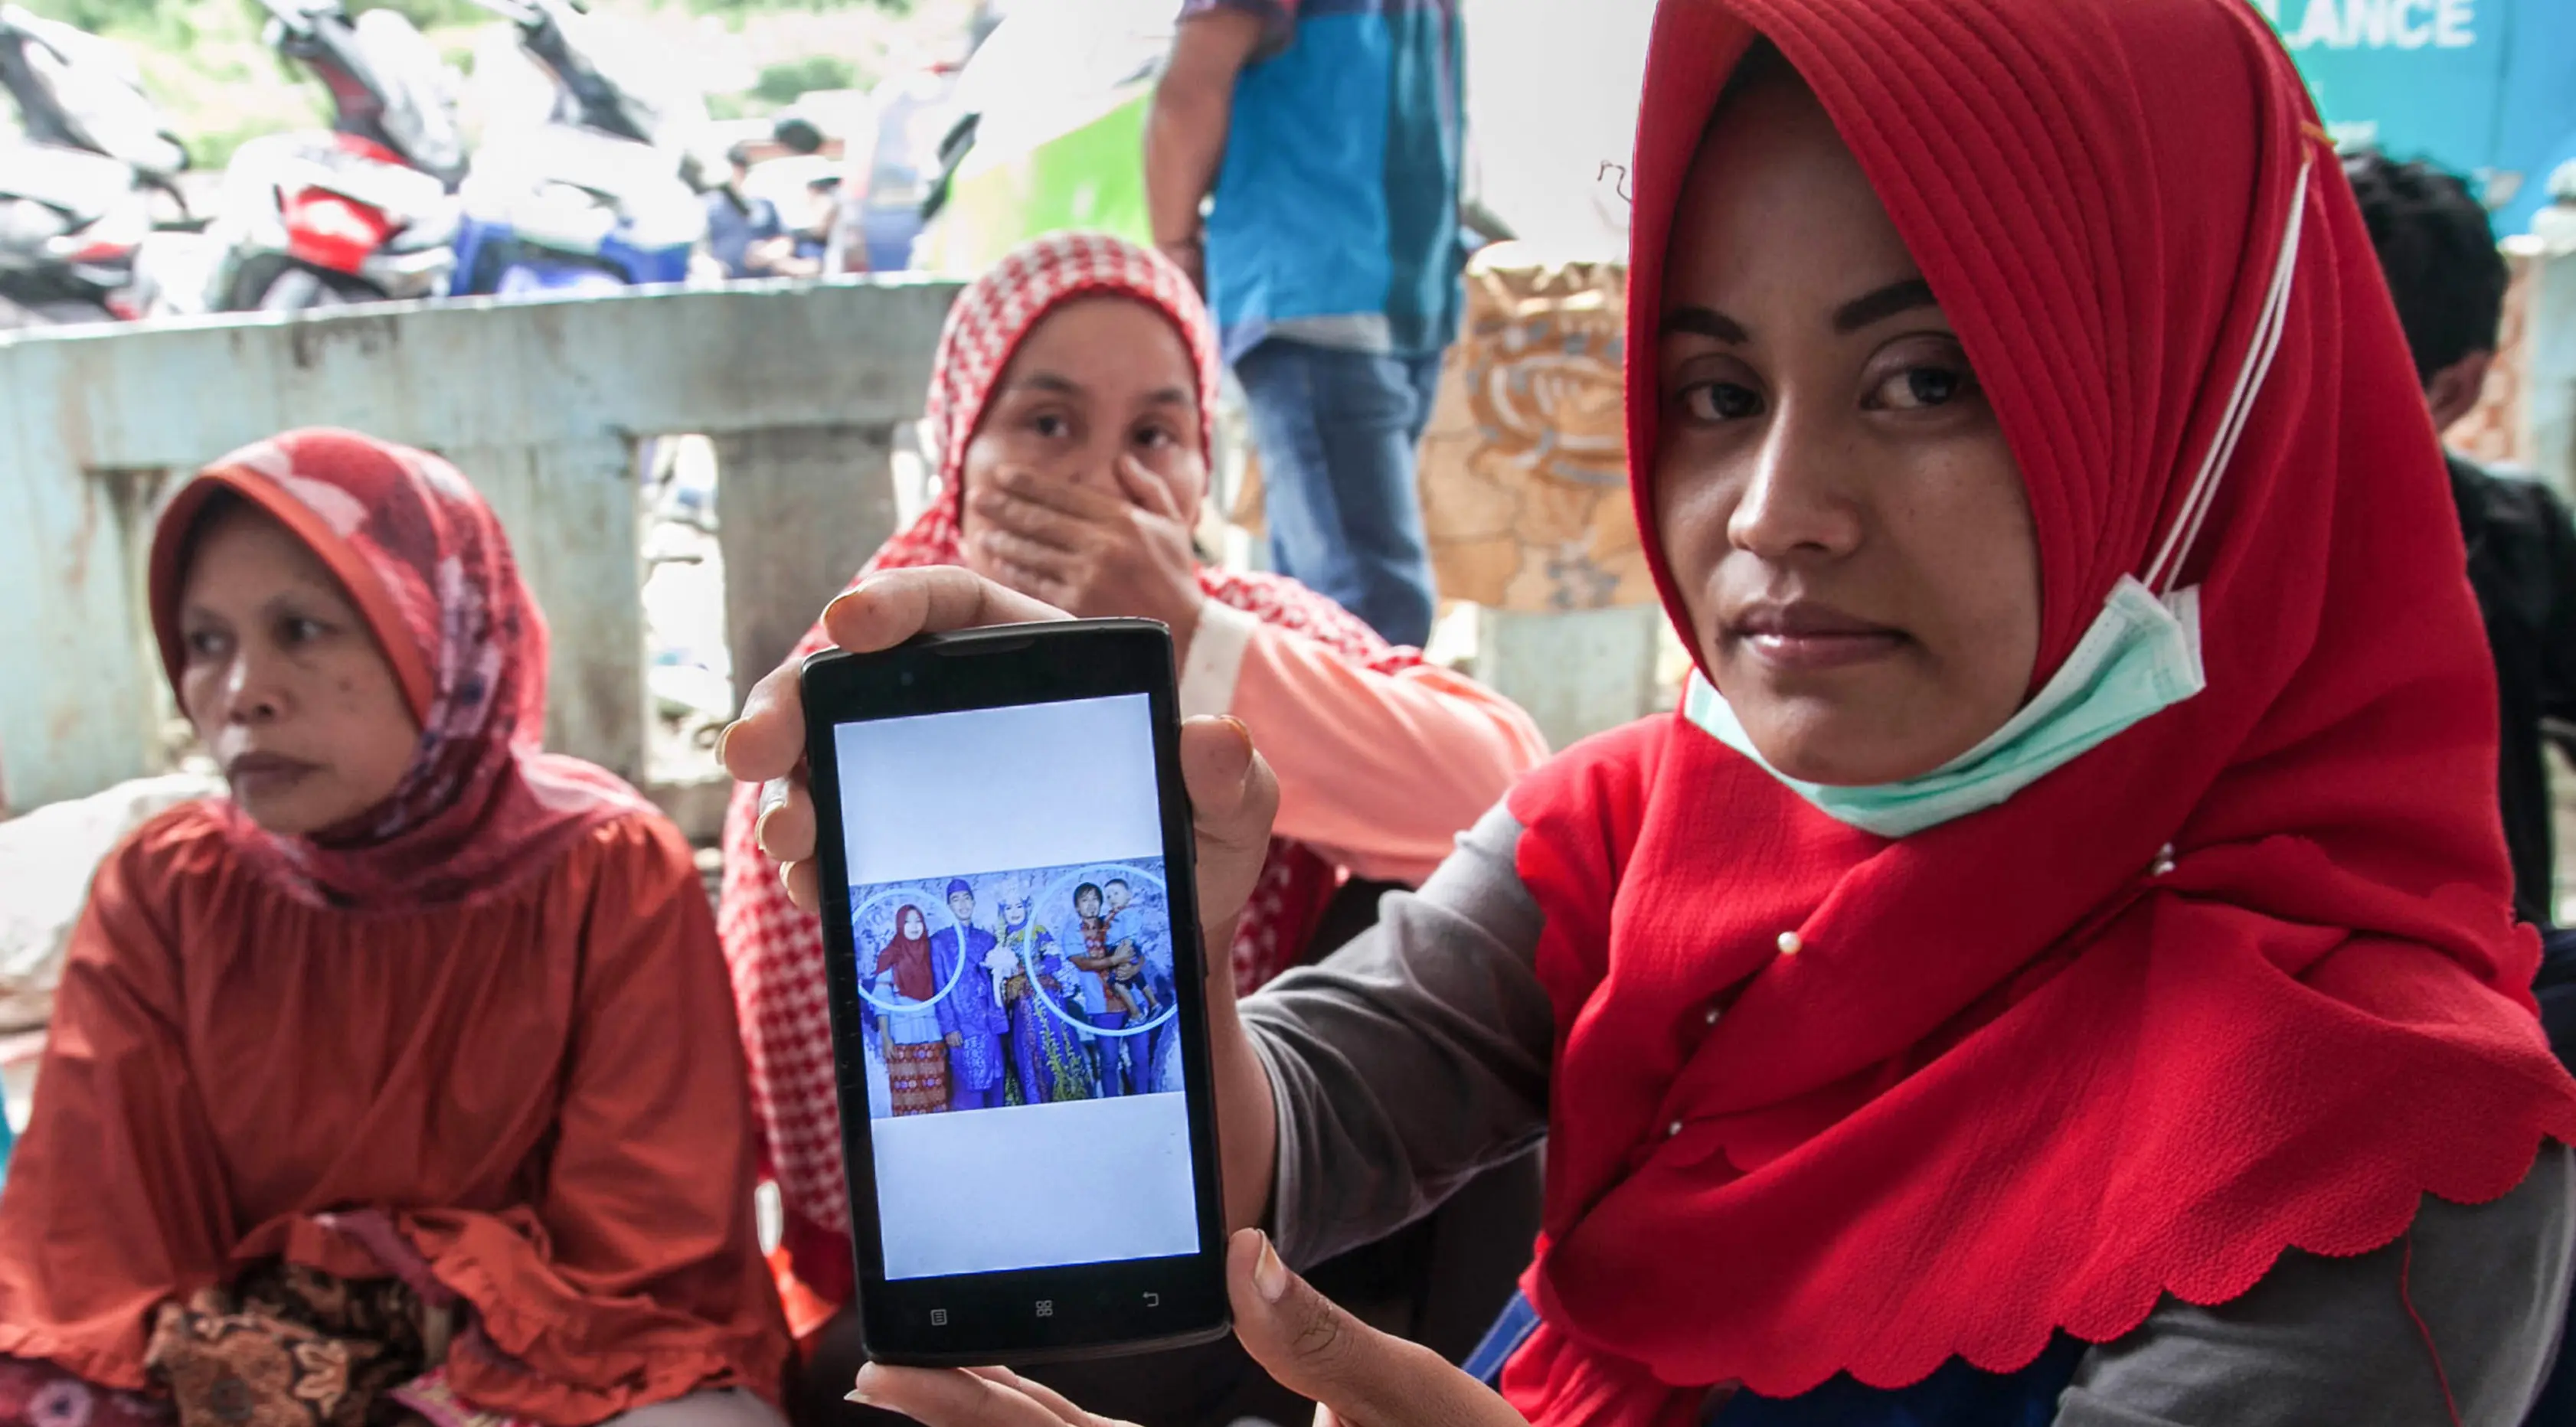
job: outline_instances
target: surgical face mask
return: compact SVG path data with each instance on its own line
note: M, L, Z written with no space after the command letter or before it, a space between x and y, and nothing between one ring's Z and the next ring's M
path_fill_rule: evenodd
M1726 702L1701 675L1693 673L1683 703L1685 718L1753 761L1825 814L1846 824L1887 838L1898 838L2001 803L2040 778L2150 716L2199 693L2206 685L2201 657L2196 586L2159 599L2134 577L2122 577L2100 614L2054 677L2016 715L1979 744L1940 768L1914 778L1875 786L1833 786L1792 779L1765 761Z

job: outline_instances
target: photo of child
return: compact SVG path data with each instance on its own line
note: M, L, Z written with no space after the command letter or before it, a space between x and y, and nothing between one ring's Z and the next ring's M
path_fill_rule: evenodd
M872 1119L1174 1093L1181 1089L1172 936L1160 859L909 880L851 889L860 994L866 1005L867 1081Z

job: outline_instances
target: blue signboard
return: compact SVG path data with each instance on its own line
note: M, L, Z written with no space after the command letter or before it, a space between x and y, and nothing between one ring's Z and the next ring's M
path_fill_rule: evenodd
M2576 158L2576 0L2252 0L2280 31L2338 139L2373 144L2397 159L2422 157L2485 181L2500 233L2520 232L2546 200L2545 186L2554 168Z

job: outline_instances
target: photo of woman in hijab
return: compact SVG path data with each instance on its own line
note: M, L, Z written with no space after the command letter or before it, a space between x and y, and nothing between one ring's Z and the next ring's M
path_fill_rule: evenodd
M1011 1104L1027 1105L1092 1099L1095 1090L1090 1058L1079 1034L1059 1011L1072 987L1073 973L1048 930L1032 920L1030 896L1021 891L1003 899L1001 945L1017 957L1021 969L1003 987L1009 1018L1013 1076ZM1055 1005L1041 1004L1041 994Z
M876 1022L889 1074L893 1115L899 1117L947 1110L949 1097L947 1041L933 1000L939 991L925 919L917 906L905 903L896 913L894 934L883 944L873 964L872 991L878 1002ZM886 1011L886 1004L919 1008Z

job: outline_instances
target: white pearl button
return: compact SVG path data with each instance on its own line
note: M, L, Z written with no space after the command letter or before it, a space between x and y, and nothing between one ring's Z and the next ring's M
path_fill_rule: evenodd
M1705 1014L1706 1023L1713 1026L1720 1020L1721 1010L1712 1006Z
M1667 1133L1669 1137L1676 1137L1683 1132L1684 1126L1682 1121L1676 1120L1669 1125Z
M1777 938L1778 951L1783 955L1797 955L1803 950L1802 938L1795 931L1783 931Z

